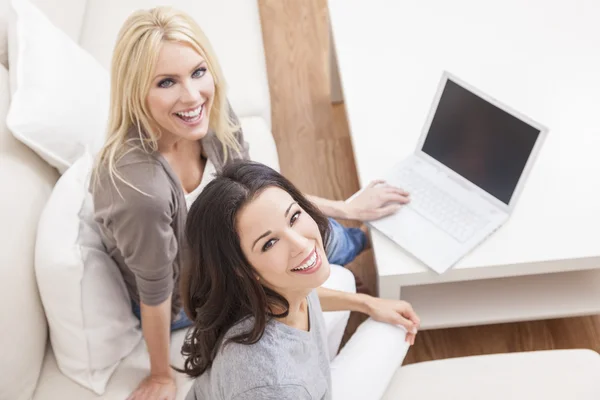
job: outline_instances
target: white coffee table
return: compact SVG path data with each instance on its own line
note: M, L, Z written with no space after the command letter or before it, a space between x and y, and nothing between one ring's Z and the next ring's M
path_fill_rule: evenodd
M421 316L424 329L594 314L600 312L600 26L600 2L587 1L507 0L497 3L468 0L430 0L407 2L392 0L328 0L332 37L360 183L365 185L414 150L443 69L447 70L549 127L549 134L515 211L509 222L489 239L442 276L431 271L377 231L372 232L380 295L387 298L401 298L410 301Z

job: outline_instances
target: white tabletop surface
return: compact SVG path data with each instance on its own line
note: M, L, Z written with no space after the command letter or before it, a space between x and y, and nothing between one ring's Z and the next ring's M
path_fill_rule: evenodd
M446 278L438 276L373 229L373 242L379 275L426 275L433 279L452 279L452 275L476 278L475 270L506 267L507 275L543 272L543 265L553 264L555 270L581 269L600 267L600 229L600 1L512 0L493 2L474 0L401 1L393 0L328 0L332 30L359 177L362 186L383 175L388 168L414 150L443 70L450 72L549 128L549 133L514 212L508 223L445 274ZM524 263L539 269L527 272ZM556 268L558 260L571 260ZM475 273L471 276L465 274L468 269Z

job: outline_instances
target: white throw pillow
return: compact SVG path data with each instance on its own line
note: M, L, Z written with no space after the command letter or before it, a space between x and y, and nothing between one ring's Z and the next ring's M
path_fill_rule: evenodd
M264 164L279 172L280 168L279 159L275 142L271 133L266 123L262 117L241 117L239 120L245 139L249 146L249 157L253 160Z
M88 53L82 49L61 30L54 26L44 14L27 0L12 0L13 16L9 22L8 37L12 100L7 119L7 125L15 137L33 150L47 162L58 169L61 174L87 150L94 154L99 150L104 142L108 118L110 91L109 73Z
M106 384L122 358L128 355L142 338L139 322L133 314L131 308L131 301L121 274L116 264L106 252L99 233L99 229L93 218L93 199L88 187L93 161L92 156L85 152L59 179L40 217L36 242L35 267L39 290L49 324L51 344L60 370L68 377L99 394L104 392Z

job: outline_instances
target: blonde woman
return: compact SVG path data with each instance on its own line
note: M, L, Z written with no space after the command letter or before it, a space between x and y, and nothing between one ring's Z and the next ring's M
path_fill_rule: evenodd
M217 171L234 159L248 159L248 148L237 120L227 100L225 79L209 42L197 24L188 15L166 7L134 12L125 22L119 33L112 60L111 79L111 103L108 138L98 158L91 189L94 198L95 216L106 248L119 266L132 300L133 311L140 319L151 362L150 376L141 383L130 399L173 399L176 391L168 360L170 331L191 325L182 309L178 286L180 267L185 263L187 251L183 239L188 208ZM393 212L407 200L406 193L396 188L375 183L348 204L314 197L309 198L326 216L364 220L380 217ZM364 248L367 238L360 229L346 229L331 219L332 234L327 246L331 263L345 264ZM346 309L365 309L361 298L324 290L320 292L321 302L333 301L342 302ZM382 301L368 313L375 318L392 320L400 316Z

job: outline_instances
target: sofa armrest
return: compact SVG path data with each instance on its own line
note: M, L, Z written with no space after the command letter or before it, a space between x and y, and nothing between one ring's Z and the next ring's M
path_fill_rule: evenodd
M328 347L330 360L333 360L337 354L350 316L350 311L332 311L323 313L327 331ZM330 276L322 286L329 289L352 293L356 293L355 278L351 271L343 267L336 265L331 265Z
M9 83L7 70L0 64L0 185L2 189L0 199L0 208L2 212L0 219L0 253L2 258L0 264L0 293L10 302L0 309L0 369L3 373L0 377L0 399L30 399L35 388L45 352L47 335L47 323L38 290L34 267L34 254L39 216L51 192L57 177L57 172L11 134L6 126L5 121L9 105Z
M358 400L379 400L384 395L396 372L403 362L409 348L405 340L406 330L401 327L375 321L370 318L361 324L331 364L332 384L333 399Z

